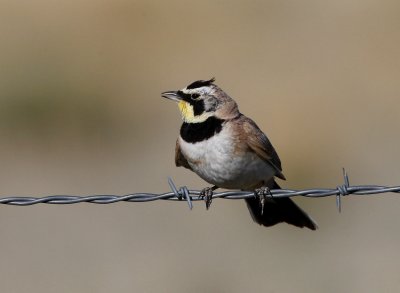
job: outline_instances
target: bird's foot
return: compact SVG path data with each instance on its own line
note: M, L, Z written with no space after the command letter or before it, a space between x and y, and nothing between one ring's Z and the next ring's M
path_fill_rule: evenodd
M264 187L264 186L255 190L255 195L259 200L260 207L261 209L261 215L263 215L263 214L265 203L267 199L267 195L270 196L272 196L271 192L269 187Z
M206 207L207 211L210 207L212 202L213 191L218 188L215 186L211 187L207 187L201 190L199 197L199 198L204 200L206 205Z

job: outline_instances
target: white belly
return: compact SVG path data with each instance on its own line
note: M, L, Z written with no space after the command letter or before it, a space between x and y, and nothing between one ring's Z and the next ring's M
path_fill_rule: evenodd
M224 130L205 141L199 142L193 144L185 142L180 137L179 141L182 153L187 159L193 171L206 181L221 188L236 189L242 189L251 188L263 181L267 181L275 175L275 170L267 163L261 159L253 152L248 152L244 154L236 154L234 146L232 144L233 141L224 128Z

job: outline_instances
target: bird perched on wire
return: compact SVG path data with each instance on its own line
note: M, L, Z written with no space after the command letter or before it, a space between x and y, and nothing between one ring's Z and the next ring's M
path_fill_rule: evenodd
M259 128L254 121L244 115L240 112L236 103L232 98L214 83L215 79L206 80L197 80L181 90L163 92L161 96L177 102L183 121L176 144L175 159L176 166L182 166L193 171L204 180L215 186L203 190L203 194L208 200L208 206L211 201L212 190L217 188L234 189L249 191L256 191L256 194L262 194L271 189L280 189L279 185L275 181L275 177L285 180L281 167L281 162L274 148L267 137ZM285 222L298 227L306 227L312 230L317 230L317 224L289 198L259 197L245 199L254 221L263 226L271 226L281 222Z

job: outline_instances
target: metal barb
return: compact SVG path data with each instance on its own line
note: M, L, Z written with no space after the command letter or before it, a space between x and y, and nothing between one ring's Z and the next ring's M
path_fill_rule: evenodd
M188 204L190 210L194 209L193 208L192 200L188 188L185 186L179 188L179 191L176 187L173 181L169 176L168 179L168 183L175 196L178 200L182 200L183 196L185 198Z
M336 206L339 213L341 213L341 196L340 191L336 196ZM339 185L338 188L339 190Z
M336 195L336 205L339 213L341 213L342 208L341 197L344 196L345 196L350 194L348 188L350 187L348 174L347 173L345 169L346 168L342 168L343 176L344 180L344 184L340 186L337 186L338 193Z
M169 176L168 178L168 183L173 192L178 200L182 200L182 196L180 192L179 193L173 181Z
M344 182L345 182L345 186L348 187L350 186L348 174L346 170L344 169L346 168L342 168L343 172Z
M192 200L190 195L189 192L188 188L185 186L184 186L180 188L180 192L182 192L185 196L187 202L190 210L194 209L193 208Z

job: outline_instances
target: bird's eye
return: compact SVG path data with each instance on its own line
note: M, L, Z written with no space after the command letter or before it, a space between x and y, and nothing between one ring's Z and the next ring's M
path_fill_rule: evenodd
M198 94L192 94L191 97L192 100L194 100L198 99L200 95Z

